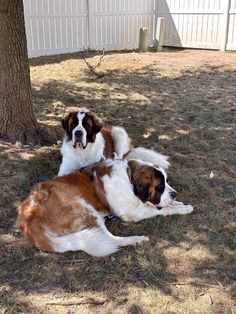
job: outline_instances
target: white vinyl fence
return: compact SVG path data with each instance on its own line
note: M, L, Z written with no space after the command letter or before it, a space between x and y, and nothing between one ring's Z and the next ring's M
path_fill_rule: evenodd
M198 48L217 49L225 50L225 49L235 49L236 43L236 16L236 0L184 0L179 1L175 0L157 0L157 13L158 17L165 17L166 21L166 27L164 41L164 45L169 46Z
M162 17L166 18L164 41L164 45L169 46L236 50L236 0L24 0L25 20L28 45L28 52L30 57L35 56L72 52L89 49L102 50L107 50L131 48L138 48L139 27L149 27L149 41L151 46L154 42L157 18Z
M231 2L229 6L229 15L228 19L229 19L228 27L227 38L226 49L229 50L236 50L236 0L231 0Z

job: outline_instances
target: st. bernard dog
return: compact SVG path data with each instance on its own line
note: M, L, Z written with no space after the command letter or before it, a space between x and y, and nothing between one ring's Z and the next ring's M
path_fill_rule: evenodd
M40 249L62 253L68 251L82 250L93 256L104 256L114 253L122 246L133 245L149 239L145 236L131 236L123 237L115 236L108 231L103 218L110 214L117 216L125 222L135 222L161 215L186 214L192 212L192 206L175 201L177 192L167 183L167 176L163 169L146 162L135 160L126 161L122 160L105 160L63 176L58 176L46 182L37 184L32 190L29 195L19 206L17 223L27 240Z
M169 162L167 161L168 157L147 149L141 147L137 148L133 148L129 137L124 128L116 126L110 127L103 127L102 121L92 112L85 110L84 111L70 112L62 121L62 125L65 131L65 135L61 149L62 161L58 174L59 176L67 174L75 170L100 161L106 158L115 158L120 159L124 158L128 160L133 159L140 159L144 161L147 161L162 167L164 169L168 169Z

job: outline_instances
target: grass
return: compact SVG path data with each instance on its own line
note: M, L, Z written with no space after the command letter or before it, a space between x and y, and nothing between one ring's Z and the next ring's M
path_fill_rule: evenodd
M193 214L184 216L162 217L127 225L117 220L109 222L108 227L114 234L121 235L144 234L150 236L150 242L141 246L124 248L112 256L104 258L93 258L82 252L55 254L43 252L29 246L15 228L16 206L27 194L34 183L48 179L57 173L60 162L59 143L51 147L23 147L0 141L1 152L0 173L2 184L0 191L0 313L219 313L234 313L235 247L235 179L236 175L235 160L235 108L236 54L212 51L174 50L161 53L139 54L132 52L106 54L101 69L106 75L98 80L89 73L79 54L74 54L31 59L31 76L35 110L38 120L61 140L60 118L71 109L86 107L98 113L105 123L125 126L134 144L151 148L170 156L171 166L169 174L171 184L179 191L178 198L193 205L195 209ZM47 305L48 301L62 300L66 301L89 298L105 298L106 302L102 305ZM95 64L100 57L91 52L87 56L90 63ZM215 175L210 179L211 171Z

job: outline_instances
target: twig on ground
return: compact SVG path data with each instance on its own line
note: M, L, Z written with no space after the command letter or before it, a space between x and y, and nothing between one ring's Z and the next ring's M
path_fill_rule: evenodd
M49 279L46 279L46 280L42 282L42 283L38 285L37 289L41 288L43 285L49 281Z
M199 285L199 286L203 285L201 286L211 287L217 289L224 289L224 287L223 286L219 284L220 285L216 285L204 283L195 283ZM172 282L169 284L174 285L193 285L193 283L191 282Z
M212 305L213 304L213 300L211 296L212 295L208 295L210 304Z
M70 301L58 301L60 302L54 301L50 301L46 302L46 305L50 305L67 306L77 305L86 304L99 305L103 305L105 303L109 301L106 299L102 300L98 300L91 298L87 298L89 299Z
M99 60L98 64L94 67L95 69L99 67L100 66L105 55L105 53L103 49L103 53Z
M215 280L219 285L223 290L224 288L224 287L221 283L221 282L216 279Z
M78 263L86 261L83 259L74 259L72 260L62 260L59 262L67 264L74 263Z
M96 69L100 66L105 55L104 51L103 49L103 53L98 62L96 66L92 66L84 57L85 56L81 55L82 57L82 58L91 72L98 78L101 78L105 76L105 74L100 72L97 72Z

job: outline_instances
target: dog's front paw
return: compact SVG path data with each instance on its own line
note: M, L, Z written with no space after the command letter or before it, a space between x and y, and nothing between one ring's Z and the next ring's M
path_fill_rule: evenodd
M192 206L188 204L184 204L183 202L175 201L174 201L172 205L172 206L175 210L177 214L188 214L192 212L194 211L192 210L194 210Z
M145 241L149 241L149 237L145 236L136 236L136 240L137 242L135 243L140 243Z
M173 202L173 206L175 206L186 205L182 202L178 201L174 200Z
M182 205L177 206L178 214L183 214L181 215L187 214L191 214L189 213L193 212L194 209L193 208L191 205L186 205L182 204Z

